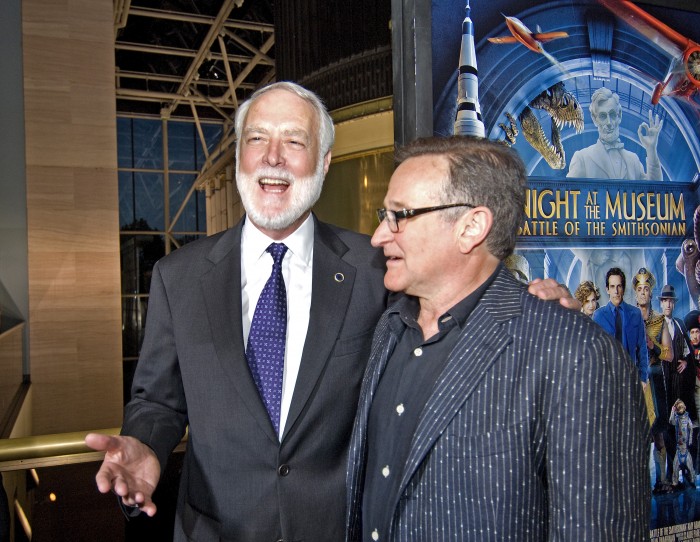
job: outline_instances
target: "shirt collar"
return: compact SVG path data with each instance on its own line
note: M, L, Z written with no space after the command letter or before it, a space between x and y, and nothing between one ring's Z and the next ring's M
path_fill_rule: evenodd
M243 225L241 240L241 253L244 261L255 262L263 255L270 244L274 242L283 242L288 247L288 251L307 265L311 265L313 256L314 224L313 216L310 213L306 220L292 233L287 237L280 241L276 241L272 239L259 230L247 217Z
M439 319L439 326L441 329L443 325L449 325L450 321L454 319L459 327L463 328L468 318L475 308L483 295L493 282L503 266L502 262L491 275L474 291L445 312ZM401 328L400 323L405 326L410 325L416 321L419 314L420 306L417 298L410 296L402 296L397 303L392 306L389 310L389 318L393 329L397 331Z

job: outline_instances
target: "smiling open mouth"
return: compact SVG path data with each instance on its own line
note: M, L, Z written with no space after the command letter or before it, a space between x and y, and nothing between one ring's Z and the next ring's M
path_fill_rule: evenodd
M266 192L283 192L291 185L288 181L280 179L267 178L263 178L258 181L259 186Z

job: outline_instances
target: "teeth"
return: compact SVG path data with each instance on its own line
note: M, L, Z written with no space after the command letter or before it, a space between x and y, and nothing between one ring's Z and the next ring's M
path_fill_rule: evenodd
M263 178L265 179L260 179L260 183L264 184L273 185L286 185L290 184L286 181L275 179Z

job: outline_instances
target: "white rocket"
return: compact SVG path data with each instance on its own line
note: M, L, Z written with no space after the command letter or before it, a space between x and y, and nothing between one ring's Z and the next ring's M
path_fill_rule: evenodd
M459 67L457 105L457 109L453 132L456 135L468 135L480 137L485 137L485 128L482 120L480 107L478 99L478 77L474 41L474 30L472 21L470 17L470 10L469 1L467 0L466 11L466 16L462 24L462 34Z

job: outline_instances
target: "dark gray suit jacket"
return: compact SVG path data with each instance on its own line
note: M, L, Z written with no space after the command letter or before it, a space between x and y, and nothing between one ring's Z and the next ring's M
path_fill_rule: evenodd
M240 244L242 223L224 233L186 245L157 263L153 272L146 333L134 381L132 401L127 405L122 433L138 438L153 449L163 465L189 425L189 437L180 487L175 527L175 540L296 541L343 540L345 521L345 480L347 453L361 380L366 366L374 326L386 306L386 292L383 285L384 257L370 246L368 237L315 221L311 312L301 364L281 444L275 433L245 360L241 322Z
M598 542L647 541L650 501L648 465L649 426L638 376L620 344L582 314L534 297L503 267L470 316L419 419L406 464L391 467L400 479L399 493L392 496L393 520L388 532L378 532L380 541L502 541L589 540ZM349 540L360 540L362 530L360 510L365 465L367 420L373 395L397 340L384 315L377 326L351 443L348 474ZM374 526L364 526L367 535Z

